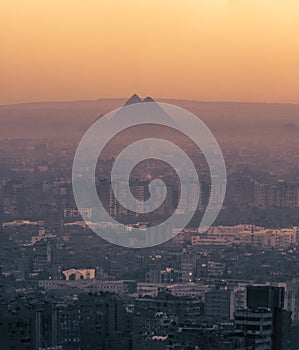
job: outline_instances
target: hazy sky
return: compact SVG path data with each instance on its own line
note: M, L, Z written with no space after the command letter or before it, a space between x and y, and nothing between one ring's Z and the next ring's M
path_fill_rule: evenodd
M30 101L92 99L104 97L126 97L136 92L142 96L149 95L160 98L182 98L204 100L299 102L299 0L293 0L76 0L0 0L0 104Z

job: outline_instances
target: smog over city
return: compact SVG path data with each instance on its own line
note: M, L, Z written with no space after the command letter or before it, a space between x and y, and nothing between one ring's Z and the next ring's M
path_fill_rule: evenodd
M4 350L259 350L298 350L299 342L299 51L296 39L299 35L299 4L294 0L142 1L68 1L4 0L0 5L0 86L0 348Z

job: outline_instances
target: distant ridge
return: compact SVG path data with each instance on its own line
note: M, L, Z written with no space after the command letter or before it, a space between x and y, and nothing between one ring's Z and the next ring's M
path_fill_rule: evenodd
M162 114L158 110L161 106L158 102L175 105L185 109L198 116L210 128L217 138L226 144L231 144L238 141L242 145L253 147L253 134L269 147L277 147L277 143L286 149L288 147L298 147L299 113L299 104L238 102L217 102L182 100L160 99L154 103L151 98L142 99L136 95L132 101L139 103L143 101L150 102L146 107L147 111L152 111L150 119L156 121L154 116ZM0 119L1 123L0 134L0 139L11 139L15 138L28 139L74 140L78 140L92 123L110 112L118 109L126 103L126 98L109 99L73 101L41 102L20 104L0 105Z

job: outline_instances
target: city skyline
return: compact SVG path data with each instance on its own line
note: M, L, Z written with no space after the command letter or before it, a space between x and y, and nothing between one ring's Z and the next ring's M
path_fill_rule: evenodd
M0 121L0 349L8 350L299 350L299 85L298 0L151 0L89 0L62 0L41 1L1 0L0 5Z

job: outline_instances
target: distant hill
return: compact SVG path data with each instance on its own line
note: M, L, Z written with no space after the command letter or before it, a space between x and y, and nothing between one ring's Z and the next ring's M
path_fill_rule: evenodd
M273 146L286 145L298 145L299 127L299 105L293 104L258 103L208 102L181 100L162 100L156 99L156 101L173 104L186 109L195 114L208 125L219 141L225 144L236 144L245 145L249 143L254 145L266 143L270 146L272 141ZM78 140L92 123L102 115L126 104L139 103L143 100L135 94L129 100L123 99L103 99L87 101L52 102L43 102L0 106L0 138L41 138L73 140ZM144 102L153 102L152 98L146 97Z

